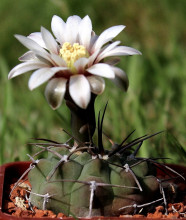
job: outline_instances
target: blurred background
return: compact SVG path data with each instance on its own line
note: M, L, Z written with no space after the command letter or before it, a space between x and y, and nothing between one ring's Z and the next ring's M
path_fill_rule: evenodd
M51 18L55 14L66 20L68 16L76 14L82 17L88 14L92 20L94 31L99 34L108 27L121 24L126 25L125 29L117 38L124 45L136 48L142 52L143 56L122 57L119 67L125 70L129 78L130 85L127 93L124 93L106 80L106 89L102 95L97 98L96 107L96 116L100 109L103 110L105 103L109 101L104 123L104 132L115 142L119 143L131 132L136 129L130 140L146 134L150 134L160 131L164 132L144 142L139 155L150 157L167 157L172 159L165 162L185 164L186 155L186 55L185 51L186 45L186 0L162 0L72 0L1 0L0 5L0 121L0 164L18 160L28 160L27 153L33 154L35 147L26 144L34 141L30 138L45 138L65 142L68 138L62 131L62 127L69 131L70 115L64 103L57 112L50 109L43 95L45 85L38 88L32 92L29 91L27 84L30 74L28 73L9 81L7 77L9 70L19 63L18 57L28 50L14 38L14 34L28 35L33 32L40 31L41 25L50 30ZM105 146L111 146L105 137Z

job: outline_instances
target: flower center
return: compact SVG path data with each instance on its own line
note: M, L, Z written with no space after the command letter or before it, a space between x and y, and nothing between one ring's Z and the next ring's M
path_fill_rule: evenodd
M88 57L89 56L88 52L84 46L79 44L80 43L74 43L72 46L69 42L65 42L60 50L60 51L59 55L64 59L67 64L67 65L73 72L75 71L74 62L80 58L84 57Z

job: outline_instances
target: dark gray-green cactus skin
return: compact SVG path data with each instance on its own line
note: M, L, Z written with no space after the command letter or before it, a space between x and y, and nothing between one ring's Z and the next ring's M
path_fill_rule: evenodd
M120 154L116 154L110 157L106 156L92 156L92 154L87 151L78 151L73 154L69 149L63 148L52 148L53 151L57 152L62 156L71 154L70 158L63 161L54 172L54 168L58 165L59 161L58 157L52 153L48 153L48 159L42 159L36 164L35 168L30 171L28 177L32 187L32 191L30 195L31 203L41 209L45 208L53 211L57 213L61 212L68 216L70 215L74 215L78 217L87 217L91 212L91 216L98 216L102 215L106 216L110 216L133 213L134 209L133 207L122 209L122 207L135 204L141 204L152 200L153 195L159 191L159 185L155 175L155 170L151 169L151 165L147 160L137 163L136 159L132 159L128 160ZM90 208L90 199L91 195L90 184L85 184L84 182L90 183L95 180L97 186L94 191L91 211ZM44 204L44 198L35 194L46 195L50 195ZM99 183L112 184L110 185L99 186ZM118 186L122 186L135 187L133 188L123 188ZM143 189L140 191L139 186Z

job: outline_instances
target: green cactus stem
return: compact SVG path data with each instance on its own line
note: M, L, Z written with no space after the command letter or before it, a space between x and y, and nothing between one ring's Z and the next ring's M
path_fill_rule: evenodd
M126 143L127 139L133 132L128 135L120 144L113 143L110 151L104 149L102 138L102 131L103 121L106 109L105 106L102 117L99 111L98 120L98 145L83 143L75 147L68 144L62 144L45 139L40 140L48 141L48 145L45 143L31 143L42 149L32 157L30 156L32 163L30 167L22 176L15 185L17 185L21 178L27 174L32 187L29 199L32 205L42 209L49 209L56 213L61 212L68 216L72 215L79 217L104 216L118 216L122 214L132 214L142 207L146 207L158 201L162 201L166 207L167 202L163 182L171 180L163 180L157 179L156 174L157 168L163 170L168 170L181 177L178 173L165 165L157 162L157 158L140 158L136 156L144 141L160 132L150 135L145 135ZM35 160L34 157L45 150L48 151L48 157L45 159ZM83 124L90 123L89 120L83 120L83 110L81 111ZM78 133L76 139L83 140L83 136L79 137ZM95 98L91 101L91 105L93 105ZM92 134L94 133L95 126L93 126ZM74 123L81 124L75 120Z

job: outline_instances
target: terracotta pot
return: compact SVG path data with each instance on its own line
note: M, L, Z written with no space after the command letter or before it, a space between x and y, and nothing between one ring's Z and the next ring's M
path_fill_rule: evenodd
M3 200L5 196L6 186L11 184L16 182L14 181L17 179L18 179L29 166L30 164L30 162L13 162L11 163L5 164L1 166L0 167L0 220L8 220L6 219L12 220L16 220L20 219L20 218L12 216L4 212L3 207L4 203L4 200ZM97 220L130 220L135 219L137 218L135 217L103 217L99 216L101 217L93 217L90 219ZM181 166L177 165L170 165L168 166L175 170L181 174L185 177L186 177L186 167ZM71 217L67 217L69 218L63 218L66 220L70 220L75 219ZM136 219L140 220L147 218L145 217L139 217ZM50 218L46 217L44 219L48 220L52 220L54 218ZM164 174L159 171L158 176ZM32 218L22 218L25 220L29 220ZM39 220L42 218L34 218L34 220ZM86 219L88 218L79 218L82 220ZM170 218L165 218L168 219Z

